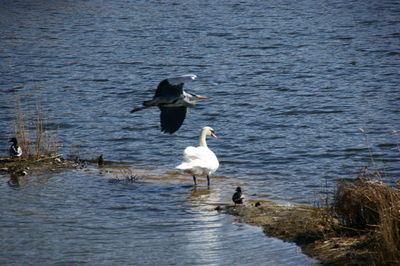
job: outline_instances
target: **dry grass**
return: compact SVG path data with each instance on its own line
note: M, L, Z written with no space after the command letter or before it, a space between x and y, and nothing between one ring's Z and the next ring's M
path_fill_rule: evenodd
M395 264L400 266L400 186L394 187L390 187L382 182L382 174L378 171L374 172L370 172L368 167L364 167L357 178L353 182L345 181L339 183L334 199L333 208L339 219L343 227L346 231L368 236L368 243L370 251L376 253L377 259L381 264L390 265ZM360 129L364 136L369 153L372 168L376 166L365 130ZM398 131L394 130L392 133L397 136Z
M351 231L361 235L368 235L370 244L383 264L400 264L400 190L387 186L379 180L366 177L361 177L352 182L344 181L339 184L335 197L333 207L335 212L338 216L341 223L347 232Z
M26 115L22 112L19 98L17 96L16 105L16 117L14 125L14 130L16 138L17 138L23 152L23 157L25 157L29 154L31 154L30 148L29 135L29 131L26 124Z
M14 125L14 131L23 152L22 157L26 159L38 159L42 157L49 157L58 155L59 145L55 136L50 135L44 128L44 118L43 113L39 104L36 105L36 111L33 116L30 116L22 110L19 98L17 96L16 105L16 117ZM32 141L31 135L36 136Z

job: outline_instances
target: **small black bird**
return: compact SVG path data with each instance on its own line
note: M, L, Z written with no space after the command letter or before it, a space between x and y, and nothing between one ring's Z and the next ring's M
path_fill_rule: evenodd
M241 188L239 187L237 187L235 192L232 197L232 201L236 204L243 204L244 196L242 193Z
M15 158L16 157L21 157L22 155L22 150L18 143L17 139L15 137L11 138L10 141L8 141L13 143L10 147L9 152L11 157Z
M100 166L104 165L104 163L103 154L101 154L98 158L98 165Z

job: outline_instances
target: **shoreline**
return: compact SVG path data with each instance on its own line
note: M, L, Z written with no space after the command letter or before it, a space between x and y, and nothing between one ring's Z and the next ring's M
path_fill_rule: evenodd
M233 215L240 222L256 226L262 227L266 236L270 237L274 237L286 242L292 242L299 246L304 254L319 261L322 265L363 265L367 264L372 265L381 264L377 259L377 257L370 243L370 239L364 234L355 234L346 236L343 228L339 225L339 221L331 215L328 209L299 205L290 205L286 206L277 204L272 202L261 202L261 206L255 207L254 203L259 201L250 201L247 205L227 206L219 206L215 209L222 213Z
M78 168L79 164L73 161L68 160L64 159L60 156L41 156L37 158L18 158L0 157L0 174L9 174L11 178L15 177L29 175L27 174L42 175L48 173L63 171L69 169L73 169Z

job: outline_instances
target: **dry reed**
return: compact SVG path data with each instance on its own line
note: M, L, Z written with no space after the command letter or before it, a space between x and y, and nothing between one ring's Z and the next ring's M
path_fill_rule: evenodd
M355 180L354 182L344 181L339 184L335 197L333 207L340 220L342 225L348 230L352 230L360 234L369 234L380 260L385 264L400 263L400 191L395 188L389 187L379 180L363 177Z
M30 151L29 134L29 130L27 129L26 120L26 116L22 111L19 97L17 97L16 100L16 117L14 125L14 129L15 135L18 140L19 145L20 145L23 152L23 157L27 157L31 152Z
M35 114L33 118L28 116L21 108L20 100L17 96L16 103L16 117L14 125L14 131L23 152L22 157L26 159L38 159L42 157L49 157L58 155L59 145L55 136L50 135L44 128L44 118L43 113L39 104L36 105L36 110ZM30 136L32 131L35 138L32 142Z

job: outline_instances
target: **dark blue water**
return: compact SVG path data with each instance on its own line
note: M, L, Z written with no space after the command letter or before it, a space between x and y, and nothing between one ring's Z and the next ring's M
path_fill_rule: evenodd
M25 263L37 257L36 263L55 262L123 263L178 264L237 264L284 259L275 264L295 264L301 256L291 247L263 237L260 230L232 223L231 218L218 216L209 205L228 202L236 185L241 185L249 198L308 204L318 201L320 193L333 188L334 179L355 177L363 165L382 172L384 182L393 183L399 178L400 108L399 76L400 44L400 5L395 1L298 1L252 1L186 2L160 1L0 1L0 139L5 154L7 146L6 141L13 133L16 97L29 117L39 103L46 117L45 126L49 133L57 135L65 156L76 154L84 158L94 158L102 152L107 160L131 162L133 168L158 177L141 185L132 184L120 187L95 172L71 172L50 176L42 182L28 179L20 189L14 190L7 185L7 177L3 177L1 188L4 201L1 222L7 252L4 261L9 263L21 253L26 254L19 262ZM214 98L190 111L181 129L175 135L163 135L159 129L158 109L150 109L132 115L130 109L153 96L153 89L162 78L194 72L199 78L186 89ZM205 203L198 199L190 200L192 178L177 173L174 168L180 161L185 146L196 144L200 129L205 125L214 127L218 137L207 142L218 157L221 165L212 181L212 188ZM249 257L247 248L242 253L228 244L236 235L257 251ZM69 205L65 198L75 199ZM31 239L42 241L43 247ZM283 245L272 254L276 245ZM190 229L195 223L200 229ZM218 235L220 240L208 240Z

